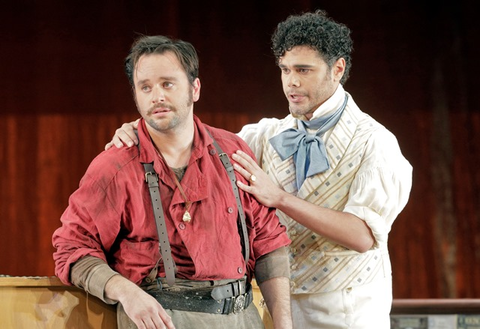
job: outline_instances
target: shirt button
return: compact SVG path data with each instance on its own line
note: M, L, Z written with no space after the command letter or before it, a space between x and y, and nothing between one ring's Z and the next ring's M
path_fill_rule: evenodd
M296 270L298 266L296 265L298 264L294 264L292 265L291 266L291 270Z
M239 274L243 273L243 268L239 267L238 266L237 271Z
M179 226L180 229L183 230L187 227L186 226L184 223L180 223Z
M216 150L214 149L210 149L209 154L211 155L215 155L216 154Z
M233 213L233 208L232 207L228 207L227 211L229 212L227 213Z

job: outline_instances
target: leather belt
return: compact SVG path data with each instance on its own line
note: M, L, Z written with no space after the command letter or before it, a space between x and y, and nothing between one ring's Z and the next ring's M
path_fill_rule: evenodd
M176 289L150 289L146 291L158 301L164 309L169 309L183 311L197 312L219 314L228 314L233 313L237 314L247 308L253 300L252 288L250 284L245 288L245 281L240 280L221 286L182 290Z

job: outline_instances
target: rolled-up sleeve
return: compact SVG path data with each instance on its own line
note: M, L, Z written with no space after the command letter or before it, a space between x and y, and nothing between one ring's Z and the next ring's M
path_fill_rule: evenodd
M257 261L255 267L255 275L257 283L260 284L273 278L283 277L290 278L290 271L288 254L287 247L281 247L267 254L260 257Z
M96 183L87 173L82 179L79 189L70 196L69 205L65 211L61 218L62 226L55 231L52 237L52 243L56 250L53 255L55 263L55 274L63 283L68 285L72 284L70 278L70 271L73 264L83 257L88 255L99 258L106 262L106 257L105 252L112 244L119 229L119 222L120 214L117 213L112 203L108 198L103 188ZM108 218L114 218L119 220L111 221L107 221ZM97 226L98 223L102 223L102 227Z
M106 283L114 276L119 274L111 269L106 262L98 258L90 256L85 256L77 261L72 267L71 272L71 280L74 285L97 297L108 304L115 304L116 302L105 297L105 289Z
M408 200L412 184L412 167L402 154L396 139L392 134L385 130L376 133L367 144L362 165L350 187L349 198L343 211L351 213L364 220L371 230L376 240L378 246L386 245L391 226L398 215L404 208Z

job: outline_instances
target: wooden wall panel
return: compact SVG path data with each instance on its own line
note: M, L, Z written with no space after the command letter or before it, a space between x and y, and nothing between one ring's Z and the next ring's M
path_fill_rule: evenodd
M422 2L384 2L376 0L346 4L327 1L301 0L293 4L274 1L213 2L209 7L197 1L129 1L119 2L101 1L87 5L54 1L46 3L31 1L28 6L11 2L0 11L0 35L2 42L0 57L0 231L0 274L53 276L51 236L68 201L92 158L98 154L120 124L137 117L128 84L123 72L122 62L136 34L165 34L191 41L199 51L202 95L194 110L207 123L236 132L245 124L266 117L283 117L287 112L287 104L281 91L280 76L270 52L269 38L276 24L291 14L318 8L326 9L334 18L352 28L355 47L351 76L345 87L362 109L377 119L396 135L404 153L414 167L414 184L409 203L394 224L390 236L390 249L394 273L394 297L401 298L480 297L480 226L478 206L480 202L480 106L473 78L478 76L479 41L471 0L462 0L450 5L440 3L433 8Z
M453 137L455 148L455 160L453 164L453 177L454 185L453 202L455 206L456 220L456 244L455 265L458 270L454 271L455 293L468 297L475 297L480 288L480 235L480 214L479 210L480 200L480 173L479 169L480 159L480 113L476 112L461 113L452 120L452 129L455 133Z

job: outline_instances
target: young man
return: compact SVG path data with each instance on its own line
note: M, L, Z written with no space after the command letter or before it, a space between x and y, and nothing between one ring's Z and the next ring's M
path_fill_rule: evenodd
M255 275L277 328L291 328L288 260L286 250L289 240L274 211L258 203L253 196L236 188L235 181L244 179L227 168L232 165L228 158L238 148L253 156L247 145L234 134L202 124L193 113L193 105L200 97L197 51L189 43L160 36L137 39L125 61L125 69L133 90L137 107L142 118L138 127L139 148L107 150L93 160L81 182L79 189L70 196L69 204L61 219L62 225L53 235L56 274L64 283L79 286L108 303L118 302L118 328L264 328L252 299L250 280Z
M288 101L290 114L283 119L263 119L259 123L245 126L238 135L245 140L254 152L260 167L251 156L240 150L232 157L237 163L234 168L247 179L253 174L256 179L248 184L239 181L237 186L253 195L265 205L276 208L281 221L287 224L289 236L292 240L290 256L292 289L291 298L294 328L329 328L384 329L390 327L389 315L392 299L392 277L387 245L388 235L394 220L407 203L412 183L412 167L402 154L395 136L379 123L358 108L353 99L343 88L349 74L353 45L348 27L334 21L321 11L291 17L279 24L272 38L273 50L280 68L283 88ZM112 141L117 146L134 141L132 126L125 124Z

